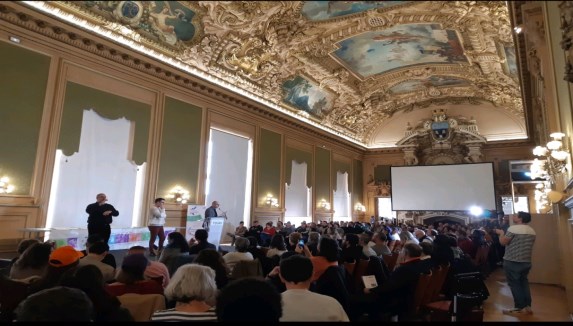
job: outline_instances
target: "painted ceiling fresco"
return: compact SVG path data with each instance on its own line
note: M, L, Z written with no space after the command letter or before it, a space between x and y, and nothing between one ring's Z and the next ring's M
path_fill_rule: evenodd
M325 20L337 17L354 14L377 8L387 8L409 2L410 1L306 1L302 9L303 15L310 20L316 21Z
M414 80L402 82L390 88L390 92L398 94L398 93L402 93L422 90L431 87L442 87L465 86L469 86L469 82L467 80L459 78L446 76L432 76L422 80Z
M511 133L511 137L524 138L526 131L516 54L507 4L503 1L228 1L49 1L42 4L73 16L76 23L81 20L110 32L109 38L115 41L122 37L155 53L158 59L166 57L247 92L258 99L269 101L284 113L338 135L342 134L365 147L376 148L377 144L387 144L380 129L397 115L409 115L421 110L429 112L445 105L465 106L477 111L484 107L502 112L514 129L524 130L522 134ZM503 139L504 130L493 128L491 139Z
M468 63L457 35L454 30L444 30L437 24L408 24L394 27L381 31L369 32L347 39L339 43L340 48L333 54L338 58L351 70L362 77L367 77L407 66L429 64L443 64Z

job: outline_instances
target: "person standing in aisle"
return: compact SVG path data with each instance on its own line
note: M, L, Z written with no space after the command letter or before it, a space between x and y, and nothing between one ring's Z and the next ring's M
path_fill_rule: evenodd
M531 214L519 211L517 215L513 215L513 225L508 228L506 233L503 229L495 229L499 237L500 244L506 248L503 258L503 266L509 286L511 290L514 301L514 308L503 310L503 314L516 315L528 315L532 314L530 289L528 281L528 275L531 269L532 263L532 252L536 236L534 229L527 225L531 220Z

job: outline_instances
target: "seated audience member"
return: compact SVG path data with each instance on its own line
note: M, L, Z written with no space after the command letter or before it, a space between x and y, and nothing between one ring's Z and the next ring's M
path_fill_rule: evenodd
M316 255L317 255L317 249L319 242L321 238L320 233L316 232L309 232L308 242L306 244L310 251L313 256Z
M87 251L88 255L82 258L79 263L79 266L93 265L97 267L101 271L103 275L104 281L107 282L114 280L115 276L115 269L108 265L102 262L102 261L109 252L109 247L107 243L101 242L96 242L89 247Z
M62 277L67 271L78 266L80 259L83 255L80 251L76 251L74 247L70 246L63 246L56 249L50 254L49 263L41 279L33 283L30 287L30 293L35 293L42 290L51 288L59 284Z
M237 237L244 237L248 230L244 225L244 222L242 221L241 220L238 227L236 227L235 232L234 234L231 233L227 233L228 236L232 238L231 246L233 246L235 243Z
M47 268L52 248L50 244L46 243L36 243L31 244L21 255L12 266L10 270L10 278L16 280L24 280L33 277L41 278Z
M203 229L200 229L196 230L195 235L190 241L191 246L189 252L190 256L192 254L198 254L201 250L206 249L211 249L215 250L217 249L215 245L210 243L207 241L208 237L208 233L207 230ZM194 240L195 238L196 242Z
M36 239L24 239L19 242L19 243L17 247L17 256L11 259L11 261L9 265L3 270L2 269L3 275L9 276L11 268L14 264L28 247L29 247L33 244L40 243L40 241Z
M266 256L270 258L271 257L276 256L280 256L287 251L286 248L284 241L284 237L280 234L275 234L272 238L270 244L270 248L267 252Z
M434 267L434 263L431 258L434 246L433 243L425 242L424 241L419 243L422 249L422 255L420 256L420 260L427 265L428 269Z
M465 254L467 254L471 256L473 244L470 238L467 237L467 235L466 231L462 230L458 230L457 233L457 242L458 246L462 251ZM473 252L474 256L475 258L475 252Z
M434 240L433 245L434 243L433 252L431 258L434 262L434 266L444 265L448 265L453 266L454 262L454 254L450 246L449 236L442 234L438 234Z
M243 278L230 283L224 288L220 292L216 300L216 313L218 322L269 322L278 323L282 315L282 307L280 294L274 286L263 280L252 278Z
M186 239L181 233L177 232L172 232L168 234L167 239L168 242L164 249L161 253L159 258L159 262L163 263L167 267L171 274L172 271L171 268L175 262L178 256L182 254L188 254L190 250L189 245Z
M291 233L295 232L295 228L294 227L291 223L289 220L284 226L282 231L286 239Z
M367 244L371 241L371 236L365 232L359 235L359 244L362 248L362 252L365 257L376 256L377 256L376 252Z
M94 320L94 308L89 298L82 290L58 286L48 289L43 290L31 295L19 305L16 311L16 322L89 322Z
M257 220L256 219L250 227L246 235L247 235L247 237L251 236L255 237L256 240L257 238L257 243L259 244L261 240L261 232L263 231L263 227L261 226Z
M260 232L261 246L266 247L268 246L272 238L276 233L276 229L273 227L273 223L270 221L266 223L265 227L261 233Z
M227 265L231 273L236 264L240 261L250 261L254 260L252 254L248 252L249 240L245 238L237 237L235 244L235 252L230 252L224 255L223 259Z
M302 253L304 253L306 257L309 257L313 265L313 274L311 282L318 280L326 270L328 268L332 266L338 266L339 256L340 256L338 244L335 240L323 237L319 243L317 256L313 256L310 252L306 246L302 248L298 247L296 251Z
M162 285L164 289L169 283L170 281L170 275L168 269L165 264L152 260L148 260L148 264L145 270L144 275L146 279L157 279L162 276ZM128 251L127 255L135 254L139 254L143 255L147 252L145 247L141 246L132 246Z
M419 243L426 242L432 243L433 241L433 239L427 236L425 231L419 229L414 232L414 235L416 239L417 239Z
M289 240L287 244L286 245L287 251L294 251L299 242L302 238L302 236L300 233L296 232L292 232L288 237Z
M357 234L349 233L345 235L343 244L342 253L342 262L357 262L362 259L368 258L363 254L362 246L359 245L359 238Z
M387 255L391 255L392 254L387 244L388 244L388 239L386 235L382 232L377 232L379 233L375 233L372 240L374 244L374 245L370 247L374 250L377 256Z
M411 309L413 308L414 294L418 279L420 274L428 274L430 271L429 265L420 260L422 253L422 249L419 245L412 243L406 243L403 248L405 260L398 268L391 273L387 281L377 287L370 289L365 288L363 292L373 294L374 303L370 308L371 317L378 310L394 313L402 315L411 313Z
M279 276L281 280L285 285L287 290L281 294L283 314L280 321L329 321L333 322L342 321L349 321L347 316L342 306L334 298L309 291L311 280L313 273L313 265L309 258L300 255L297 255L281 260Z
M230 272L228 267L220 253L216 251L211 249L207 249L200 252L196 258L193 263L203 265L209 267L215 271L215 279L218 289L223 288L227 284L229 280L228 275Z
M111 284L106 284L106 289L111 295L119 296L127 293L146 294L163 294L163 288L159 282L155 280L145 280L144 273L148 264L148 259L142 254L131 254L133 255L128 255L124 258L120 269L116 277L116 282Z
M215 280L215 271L209 267L195 264L188 264L180 267L175 273L169 285L165 290L165 295L168 300L172 300L176 302L175 308L155 312L150 319L153 321L216 321L217 319L214 309L214 304L217 293L217 286Z
M264 252L258 247L258 241L256 237L250 236L246 238L249 240L249 245L248 252L251 253L254 259L259 259L259 261L262 261L266 256Z
M97 242L104 242L104 239L98 234L93 234L89 236L88 237L86 241L86 250L80 251L85 255L83 256L87 255L87 248L88 248L92 245ZM117 266L116 261L114 256L108 252L108 254L103 258L101 262L111 266L114 270L118 267Z
M92 303L94 308L95 316L93 321L98 322L126 322L133 321L131 314L127 309L121 307L121 303L118 298L108 293L105 288L105 281L102 273L100 269L94 265L86 265L68 271L62 279L60 285L66 287L80 289L88 296Z

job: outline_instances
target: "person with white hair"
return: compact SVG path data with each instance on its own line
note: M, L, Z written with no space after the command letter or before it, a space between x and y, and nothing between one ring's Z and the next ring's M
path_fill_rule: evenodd
M214 304L217 293L217 288L215 280L215 272L211 267L195 264L186 264L177 269L169 284L165 289L164 293L168 300L172 300L176 302L175 308L157 311L151 316L151 321L217 321Z

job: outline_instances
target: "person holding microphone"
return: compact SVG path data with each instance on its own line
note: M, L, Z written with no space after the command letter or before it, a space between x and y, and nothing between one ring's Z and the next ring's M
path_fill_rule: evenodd
M165 199L163 198L156 198L154 202L154 206L151 207L149 215L148 228L150 232L149 249L149 256L154 257L162 252L165 239L164 225L166 220L166 212L164 207ZM157 237L159 237L158 251L157 254L154 250L154 244Z

